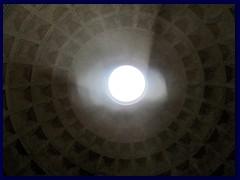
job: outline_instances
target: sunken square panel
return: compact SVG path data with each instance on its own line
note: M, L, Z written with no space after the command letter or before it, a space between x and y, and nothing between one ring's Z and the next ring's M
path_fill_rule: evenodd
M49 67L43 66L34 66L34 71L32 81L36 83L44 83L42 82L46 83L51 82L52 78L53 69Z
M54 65L58 56L58 53L60 53L56 50L54 50L47 48L43 50L40 56L40 58L39 63L49 65Z
M4 125L3 130L4 138L4 142L7 142L7 140L11 139L16 133L12 124L12 122L9 116L5 117L4 118Z
M76 55L80 48L80 45L73 41L72 41L70 42L69 42L65 50L66 53L73 56Z
M133 168L133 163L131 159L119 159L118 162L118 174L120 175L124 175L128 174L129 170L131 171Z
M153 32L158 35L162 35L162 34L166 33L167 30L169 26L168 23L167 23L161 19L159 18L155 20L154 23L151 28L152 32Z
M76 17L72 14L71 14L61 22L60 27L67 32L67 33L72 34L79 28L81 27L81 26L78 20L78 17Z
M168 21L171 22L175 19L179 17L180 14L183 10L182 6L177 5L173 4L164 4L160 9L159 13L158 11L158 17L159 15L162 19L163 18Z
M37 116L39 119L39 121L46 121L56 116L56 111L54 105L52 101L44 103L43 103L36 106L35 107L36 112Z
M143 142L134 142L133 145L133 150L134 154L138 155L139 156L146 154L145 153L145 147Z
M209 21L206 25L209 30L216 39L220 39L222 41L234 38L235 34L235 30L234 32L235 26L235 22L234 24L235 19L233 18L231 13L227 11L225 11L225 12L215 17Z
M198 55L200 59L202 64L205 65L209 65L219 62L223 59L221 55L221 52L220 52L218 47L216 46L212 46L211 44L211 46L204 48L203 48L198 51Z
M119 19L121 24L122 24L122 26L128 27L132 27L134 23L134 15L131 13L123 13L125 14L121 14Z
M104 30L100 23L96 22L97 23L94 23L88 26L87 28L90 33L94 35L96 35L102 33Z
M171 166L168 161L166 155L166 153L162 151L161 152L155 153L150 156L150 157L153 167L155 167L158 172L161 171L165 171L171 167Z
M39 47L39 44L36 43L28 40L22 40L24 39L20 40L19 44L18 45L14 59L16 61L30 62L33 62L36 55L36 53Z
M100 5L99 9L100 7L101 10L100 11L102 15L104 15L112 13L115 11L114 5Z
M71 125L76 122L77 119L75 113L72 109L70 109L66 111L61 113L60 116L62 121L64 125L68 126Z
M186 133L181 136L180 137L178 140L179 145L181 148L181 152L185 154L190 154L195 153L193 152L197 150L196 149L200 148L201 144L201 141L200 136L199 138L197 134L196 136L194 132L187 131Z
M176 43L181 41L183 37L183 34L179 32L181 31L176 28L170 28L163 37L168 43L172 44L176 44Z
M149 158L143 157L135 159L134 160L134 166L136 170L136 174L139 175L150 175L150 170L151 172L149 165L150 165L148 159Z
M53 168L53 164L56 163L60 162L62 157L61 154L61 152L52 144L50 143L46 145L39 153L39 157L41 157L41 164L45 166L44 167L49 169Z
M156 137L152 137L152 138L147 139L144 144L145 144L145 147L146 151L151 152L151 153L159 151L159 145L158 141Z
M14 5L10 4L12 5L6 5L3 10L4 20L4 29L11 29L16 31L20 30L20 28L26 19L29 14L29 11L22 7L23 6L18 5Z
M189 40L190 40L196 49L204 48L210 46L213 40L213 38L206 29L202 28L198 28L198 29L192 32L188 35Z
M69 91L68 88L68 84L66 83L58 83L60 84L56 84L52 85L53 89L53 96L55 97L62 98L68 96Z
M7 63L3 63L3 83L4 85L7 79L7 72L8 64Z
M112 15L114 16L105 17L104 20L105 27L108 29L113 29L118 27L119 26L117 20L118 22L117 18L118 19L116 15Z
M24 33L27 34L27 35L37 39L42 40L50 28L51 26L50 24L36 16L34 16L31 20L26 29Z
M46 144L48 139L41 126L39 126L31 130L31 132L30 132L23 137L23 141L24 143L28 148L31 152L38 152L40 148L41 149Z
M201 104L201 100L197 100L189 98L186 98L184 102L183 107L186 108L186 109L191 111L192 112L198 112Z
M227 83L235 84L235 65L226 65L225 68L226 75L226 79Z
M55 99L54 105L55 103L55 107L57 111L62 111L63 112L69 110L71 107L71 105L70 101L68 97L63 97L65 98L60 98L56 100Z
M230 61L235 62L235 39L232 39L228 40L218 44L220 50L224 61Z
M107 172L109 172L110 171L112 175L116 174L114 173L116 170L116 159L110 157L104 156L99 163L99 167L100 171Z
M60 69L56 69L58 70L55 70L54 75L54 80L55 82L59 82L63 83L67 81L68 79L68 71Z
M50 36L48 37L47 41L48 43L48 47L52 49L57 50L62 47L67 40L67 36L64 32L60 31L61 30L54 29Z
M78 41L82 44L85 44L89 39L90 41L91 36L89 32L85 29L82 30L78 33L77 34L75 37L76 37Z
M221 158L213 149L209 147L203 146L203 148L199 149L199 151L193 156L196 160L197 159L195 166L196 168L201 169L201 175L209 175L211 171L212 171L216 168L216 164L220 164L222 160L221 159Z
M83 161L86 154L88 150L85 146L77 141L71 146L71 149L70 147L67 153L69 158L70 157L72 160L72 161L76 163L77 164L81 164Z
M42 124L42 128L47 137L51 138L54 137L58 136L63 130L64 127L61 121L58 116L55 117L50 119L46 121Z
M31 160L29 164L27 165L16 174L19 176L35 176L44 175L46 174L42 168L35 162Z
M80 134L79 139L82 143L87 144L91 144L95 137L94 132L93 134L90 130L86 129L85 130L85 131L81 133L81 136Z
M235 107L235 90L231 88L227 88L226 90L226 94L224 100L224 106L234 111Z
M81 122L77 121L73 124L68 127L69 131L73 137L78 137L80 135L81 131L83 131L84 126L83 125Z
M48 4L43 7L45 8L41 8L41 10L40 11L46 14L50 17L51 17L51 20L54 21L58 20L66 11L67 13L68 8L65 5L61 4L62 5L58 4L60 5L54 4Z
M228 134L234 134L235 132L235 115L233 113L226 110L222 110L222 111L218 119L218 123L217 121L218 126L219 126L225 130Z
M187 69L185 70L196 69L194 68L198 67L202 65L198 62L200 61L199 58L199 57L197 53L192 53L189 55L187 55L182 58L183 63L185 68Z
M150 16L146 16L145 14L145 16L141 14L142 15L138 15L137 20L137 27L140 28L147 29L145 30L150 30L154 23L154 19L149 17Z
M28 130L30 130L35 126L36 126L38 122L35 111L33 107L26 109L18 112L12 115L12 122L14 127L16 131L16 132L20 132Z
M199 27L199 25L195 18L193 16L191 12L192 11L185 11L176 21L174 24L186 34L187 34L194 31L195 30Z
M59 136L54 139L52 143L59 149L62 151L67 150L69 146L73 143L74 138L71 135L66 129L64 132L62 132Z
M187 156L188 155L183 152L182 151L182 150L178 143L173 143L173 144L167 147L165 153L166 151L166 153L172 164L177 164L179 163L185 159L186 159Z
M31 81L32 71L32 67L31 65L23 64L13 64L12 68L11 81L15 84L22 83L26 83Z
M224 73L222 72L224 72L224 68L220 66L216 67L210 67L204 68L204 77L205 81L210 82L218 83L222 83L226 82L226 78Z
M199 110L199 117L201 117L202 122L207 123L208 125L212 124L216 124L218 117L221 111L216 105L211 104L207 102L203 102L201 105L200 109Z
M87 168L92 169L98 169L98 163L100 160L101 155L95 152L90 150L86 155L83 162Z
M31 89L30 87L23 87L19 88L16 88L11 90L12 103L12 107L13 111L15 111L21 108L30 106L31 104L32 106L32 102Z
M185 56L191 54L193 50L193 48L190 44L190 42L186 40L183 40L181 41L174 46L175 49L177 53L181 56Z
M17 140L15 141L4 148L3 152L4 158L3 164L4 168L4 172L8 175L14 175L30 161L28 154L25 148L22 144L20 140Z
M9 58L11 51L14 40L15 39L14 36L9 35L5 34L4 33L3 39L4 37L3 42L3 48L4 46L3 51L3 55L5 62L7 59L8 58Z
M75 10L80 19L84 22L87 22L92 20L98 16L96 12L94 12L91 8L91 6L87 5L77 5L77 8ZM98 7L99 9L99 6Z
M66 67L70 67L73 61L73 57L69 56L70 55L61 54L61 56L59 56L58 63L56 63L60 66Z
M33 101L38 103L40 102L44 102L45 100L45 102L51 99L52 95L52 92L51 85L49 84L45 85L41 85L33 86L31 90L32 90L32 95Z
M206 140L206 144L210 144L211 147L220 154L224 157L227 158L228 156L235 147L234 138L234 134L230 134L222 133L220 128L217 128L213 130L211 134Z
M204 98L210 101L218 103L221 103L223 100L224 89L220 87L209 86L205 86L204 89Z
M7 111L8 109L7 99L6 95L6 91L4 89L3 92L3 107L4 111Z

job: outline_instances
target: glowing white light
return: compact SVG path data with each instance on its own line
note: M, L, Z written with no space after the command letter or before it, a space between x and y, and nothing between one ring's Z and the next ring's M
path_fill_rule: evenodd
M128 103L132 103L139 99L143 94L145 90L145 79L142 73L136 68L132 66L126 65L117 68L112 72L109 78L108 83L108 89L112 97L116 100L120 102L128 104Z

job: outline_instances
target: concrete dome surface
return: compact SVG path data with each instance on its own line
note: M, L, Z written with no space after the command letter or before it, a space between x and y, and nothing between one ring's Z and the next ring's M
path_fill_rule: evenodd
M90 176L104 175L109 176L190 176L235 175L235 5L225 4L110 4L101 5L89 4L4 4L3 9L3 124L3 146L4 175ZM146 91L139 102L126 106L115 102L110 98L107 89L108 78L112 71L121 65L128 65L139 69L146 79Z

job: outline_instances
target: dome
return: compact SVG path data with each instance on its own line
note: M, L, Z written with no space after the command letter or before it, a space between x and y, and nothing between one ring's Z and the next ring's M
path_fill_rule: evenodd
M4 4L3 9L3 92L3 137L4 175L92 176L104 175L109 176L186 176L235 175L235 13L235 6L224 4L220 5L206 4L107 4L103 5L61 4ZM127 105L116 99L108 87L109 78L114 69L125 65L136 68L142 76L142 80L132 80L129 86L136 88L139 81L143 85L137 96L128 101ZM132 76L128 75L125 79L130 80Z

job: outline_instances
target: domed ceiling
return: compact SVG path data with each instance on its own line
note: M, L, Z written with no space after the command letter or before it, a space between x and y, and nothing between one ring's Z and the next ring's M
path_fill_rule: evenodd
M62 5L23 5L4 5L4 48L3 91L4 107L4 175L11 175L161 175L173 176L190 175L235 175L235 55L235 5L189 5L185 4L179 5L117 5ZM106 81L113 68L126 64L134 66L141 70L147 80L147 90L145 96L135 104L126 106L115 103L108 95L106 89Z

